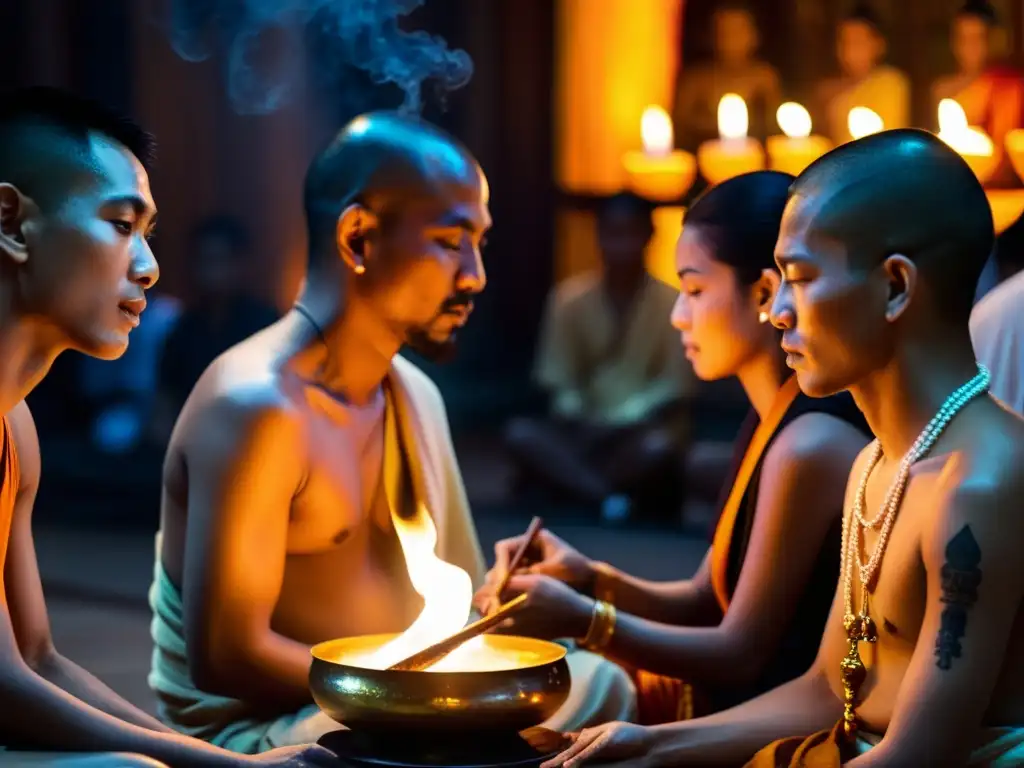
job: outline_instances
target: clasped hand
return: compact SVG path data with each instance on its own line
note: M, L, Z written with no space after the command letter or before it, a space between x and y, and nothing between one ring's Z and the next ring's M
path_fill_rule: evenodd
M485 583L474 597L474 605L481 614L491 614L502 602L524 593L528 595L525 605L502 625L498 631L546 639L581 637L587 633L594 602L582 592L591 590L594 574L591 561L549 531L541 530L521 566L512 576L503 594L496 594L496 590L506 574L511 560L523 541L523 535L499 541L495 546L495 565L487 575Z

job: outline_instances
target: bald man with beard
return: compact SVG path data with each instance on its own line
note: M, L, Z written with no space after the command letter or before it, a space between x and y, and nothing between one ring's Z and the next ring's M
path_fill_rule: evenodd
M280 321L226 352L207 369L191 394L174 429L165 464L161 532L151 601L155 650L150 680L166 722L187 733L246 754L316 739L338 726L313 706L308 686L311 645L331 639L406 630L424 606L410 579L393 519L427 510L437 531L436 555L467 572L474 586L482 584L484 564L453 449L443 401L432 381L398 353L405 345L434 360L447 360L486 280L481 251L490 222L487 179L471 154L447 134L417 119L374 112L352 121L310 165L304 191L309 240L308 275L300 299ZM631 714L634 694L624 673L596 656L574 655L575 699L553 724L569 727Z
M815 397L850 390L877 438L859 457L851 473L845 508L844 567L817 659L807 674L746 704L706 718L647 729L619 723L583 731L572 748L549 765L606 762L634 765L741 765L757 768L781 766L1018 766L1024 764L1024 562L1020 555L1024 525L1019 503L1024 496L1024 422L987 395L988 374L976 363L967 326L975 284L993 244L993 220L984 192L963 160L935 136L913 129L881 133L840 147L813 164L794 182L775 256L783 278L771 314L802 390Z

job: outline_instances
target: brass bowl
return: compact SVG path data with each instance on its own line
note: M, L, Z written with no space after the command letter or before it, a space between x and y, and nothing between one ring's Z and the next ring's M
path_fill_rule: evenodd
M553 642L509 635L488 634L481 637L488 649L510 660L508 668L483 671L396 671L369 669L346 664L344 659L376 649L397 635L372 635L328 641L313 647L309 681L313 699L323 712L337 722L353 729L366 730L399 728L411 731L452 731L470 729L478 731L521 731L544 722L566 701L570 688L570 676L564 647ZM530 660L525 664L516 664L517 657Z

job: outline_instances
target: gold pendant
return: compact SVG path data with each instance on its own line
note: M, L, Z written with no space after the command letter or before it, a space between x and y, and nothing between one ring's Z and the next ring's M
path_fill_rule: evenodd
M867 675L867 671L859 652L859 642L875 642L877 638L877 630L873 621L866 615L855 616L848 613L844 618L844 627L846 628L849 642L848 650L841 663L841 675L844 697L843 730L845 735L852 739L857 730L857 720L855 708L859 701L859 693Z

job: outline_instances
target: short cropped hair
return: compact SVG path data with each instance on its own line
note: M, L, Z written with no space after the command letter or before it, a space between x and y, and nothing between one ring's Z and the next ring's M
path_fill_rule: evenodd
M154 159L155 143L152 137L134 122L97 102L60 89L36 86L0 93L0 182L12 183L34 198L46 193L39 188L55 180L50 168L42 167L36 155L47 130L54 141L70 141L80 149L87 150L90 135L98 134L124 146L148 169Z

